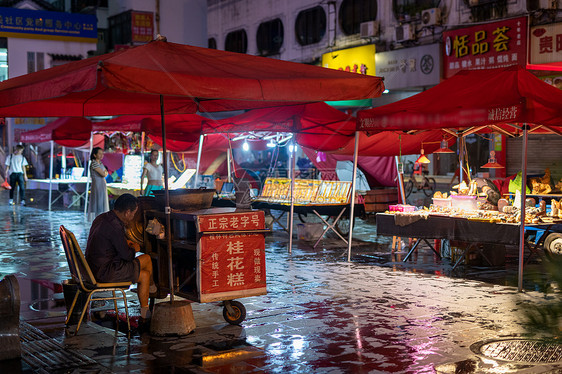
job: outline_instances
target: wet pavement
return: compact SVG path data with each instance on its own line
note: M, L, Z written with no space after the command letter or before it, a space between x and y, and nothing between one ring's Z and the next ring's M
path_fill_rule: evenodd
M278 230L266 240L267 277L268 295L239 299L247 308L247 317L240 327L227 324L222 317L222 308L218 303L192 304L197 328L185 337L152 337L141 328L134 329L130 339L122 332L115 332L107 318L88 322L75 337L64 328L65 306L61 283L70 276L58 232L61 223L75 234L84 248L90 224L81 211L61 208L48 213L40 198L25 207L0 205L0 277L15 273L20 283L22 333L54 348L47 359L36 361L25 360L0 363L0 373L22 372L87 373L175 372L180 373L310 373L537 373L562 372L562 363L556 353L550 356L552 362L539 364L519 354L514 362L509 355L491 354L490 342L499 341L503 354L513 338L525 342L549 338L556 344L559 332L557 325L550 330L527 326L525 315L526 307L541 308L560 303L558 294L545 295L542 291L555 284L540 260L525 268L525 293L517 293L517 249L508 247L505 266L461 266L453 271L450 259L438 260L427 247L421 247L409 262L403 264L407 246L393 252L390 247L391 238L377 237L373 219L358 220L351 262L347 262L346 246L333 235L327 236L315 250L310 242L295 240L292 254L287 253L287 235ZM139 315L137 296L130 293L130 315ZM519 343L513 351L533 352ZM57 349L67 358L56 364ZM29 354L32 342L22 344ZM537 355L546 350L543 346L538 346ZM7 201L7 197L0 193L0 201ZM103 317L95 313L93 319Z

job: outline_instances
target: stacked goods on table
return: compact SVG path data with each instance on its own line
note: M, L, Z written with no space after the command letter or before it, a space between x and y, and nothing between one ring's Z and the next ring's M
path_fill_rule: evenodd
M520 195L518 190L512 204L507 199L500 199L499 191L491 181L477 177L468 184L464 182L452 187L457 191L446 193L436 192L433 197L433 204L428 208L417 209L411 206L391 206L387 213L402 215L436 215L453 217L479 221L505 223L521 223ZM551 202L551 210L547 211L547 204L542 200L537 208L534 198L527 198L525 206L525 222L529 224L539 224L562 223L562 199L558 201L554 199Z
M313 205L348 204L351 193L351 182L341 181L330 181L302 179L295 179L294 198L295 204L302 205ZM267 178L260 196L255 200L271 203L286 204L290 204L290 196L291 180L287 178Z

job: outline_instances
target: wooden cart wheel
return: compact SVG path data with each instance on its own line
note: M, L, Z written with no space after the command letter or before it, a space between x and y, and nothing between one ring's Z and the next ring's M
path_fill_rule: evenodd
M226 321L230 324L234 325L238 325L243 322L246 317L246 309L242 303L234 300L229 300L225 301L224 300L223 316Z

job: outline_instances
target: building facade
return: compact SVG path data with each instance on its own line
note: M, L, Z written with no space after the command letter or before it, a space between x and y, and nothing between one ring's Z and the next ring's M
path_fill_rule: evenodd
M381 106L407 97L431 87L462 69L490 68L516 64L525 66L549 83L562 85L562 73L551 67L562 62L562 28L558 28L562 17L562 2L558 0L337 0L330 1L309 0L208 0L208 47L328 67L384 77L388 92L372 101L371 106ZM503 135L485 138L474 135L466 138L469 157L476 167L485 163L490 150L495 150L500 160L506 162L508 141ZM453 173L457 163L454 156L433 157L429 172L437 174ZM492 172L492 176L506 176L520 166L514 163L513 167ZM554 154L536 169L553 165L562 155ZM562 176L562 165L557 172Z
M69 0L11 1L0 1L0 80L4 80L69 62L149 42L159 34L166 36L168 41L205 47L207 43L207 5L205 0ZM47 118L7 118L3 133L3 146L9 149L18 142L20 133L44 125L53 119Z

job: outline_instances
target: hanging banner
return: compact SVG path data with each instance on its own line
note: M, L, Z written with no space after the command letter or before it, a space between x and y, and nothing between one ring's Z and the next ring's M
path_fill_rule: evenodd
M0 7L0 37L12 37L72 41L89 42L93 43L97 42L97 19L95 15L91 15L61 12L56 12Z
M556 23L554 24L542 25L531 28L530 37L530 64L546 64L560 62L562 61L562 23Z
M444 48L444 77L449 78L461 70L489 69L517 65L526 66L527 28L527 17L521 17L513 19L449 31L443 32Z

